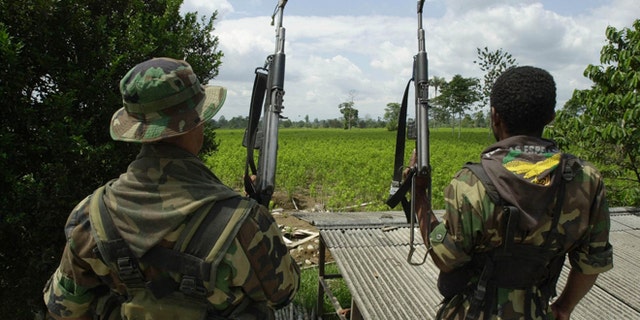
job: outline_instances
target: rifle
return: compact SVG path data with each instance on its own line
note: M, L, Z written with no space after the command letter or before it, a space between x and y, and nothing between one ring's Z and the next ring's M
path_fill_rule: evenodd
M267 57L263 67L255 68L255 77L251 101L248 125L244 135L243 144L247 149L244 183L245 191L251 198L268 207L275 188L275 181L278 141L278 126L280 118L284 118L281 114L284 107L282 103L284 94L285 56L284 48L285 40L285 29L282 25L284 8L288 0L279 0L272 16L271 26L276 20L275 52ZM254 149L259 149L258 164L256 168L254 154ZM260 119L264 101L264 117L260 123ZM251 177L255 175L255 182ZM257 129L261 124L261 130Z
M415 177L426 177L428 182L427 192L428 206L428 212L431 212L431 172L429 146L428 99L428 65L427 54L425 50L425 34L422 23L422 16L424 0L418 0L417 6L418 22L418 52L413 59L413 76L406 85L399 116L399 122L396 140L396 148L393 179L391 184L390 195L386 202L392 209L401 203L410 227L410 249L407 260L413 265L412 257L415 250L414 243L414 228L416 219L415 196ZM409 132L408 139L415 139L416 163L409 169L403 181L405 131ZM407 112L407 99L411 81L414 81L415 98L415 136L411 134L413 130L407 130L406 118ZM405 195L411 188L411 201L406 200ZM425 263L427 254L420 264ZM431 227L427 223L427 228Z

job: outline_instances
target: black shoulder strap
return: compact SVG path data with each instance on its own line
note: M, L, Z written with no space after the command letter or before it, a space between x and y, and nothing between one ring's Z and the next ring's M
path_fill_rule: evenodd
M493 273L493 262L489 256L484 256L483 262L484 265L477 281L477 283L470 300L470 307L464 320L470 320L477 319L483 305L487 306L491 303L486 301L487 294L492 295L493 293L489 287L489 282ZM484 186L487 194L495 205L505 205L495 186L480 163L467 162L464 167L472 171L472 172ZM513 243L513 229L516 225L512 219L516 220L519 217L517 208L510 206L505 206L504 209L508 219L505 227L506 231L505 236L507 236L506 242Z
M247 129L244 136L243 143L247 150L247 154L245 166L244 187L246 192L251 198L255 198L259 197L251 180L250 177L257 173L257 169L254 158L254 149L259 147L258 136L258 126L262 113L263 105L267 87L268 77L268 71L264 68L256 68L255 72L255 76L250 107L250 116L249 116Z
M410 222L411 209L408 201L405 196L410 189L413 172L410 172L410 175L403 180L403 172L405 151L406 127L406 123L408 100L408 96L410 85L413 80L413 78L408 81L405 89L399 114L396 138L396 145L393 172L393 179L389 197L386 202L387 205L392 208L396 207L400 203L401 203L407 219L407 222Z

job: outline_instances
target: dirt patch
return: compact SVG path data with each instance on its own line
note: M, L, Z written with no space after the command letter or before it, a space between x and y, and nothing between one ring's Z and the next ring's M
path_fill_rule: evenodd
M323 209L310 198L299 197L295 197L291 199L282 193L275 193L273 197L275 208L272 213L289 245L290 253L301 268L308 267L317 266L319 262L319 240L318 229L314 226L307 222L294 216L293 213L300 211L313 212ZM329 252L330 251L326 251L325 262L334 261Z

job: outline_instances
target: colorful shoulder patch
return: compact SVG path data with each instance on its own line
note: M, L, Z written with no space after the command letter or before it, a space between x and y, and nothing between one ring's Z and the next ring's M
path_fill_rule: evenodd
M522 152L513 150L503 159L503 166L508 170L516 174L521 176L532 183L546 186L550 184L551 180L550 177L550 173L554 171L560 163L561 155L560 153L545 153L546 159L533 163L521 159L517 159L517 155Z

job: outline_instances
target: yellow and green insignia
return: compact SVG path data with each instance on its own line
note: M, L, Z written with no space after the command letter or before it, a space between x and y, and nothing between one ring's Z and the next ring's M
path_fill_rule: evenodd
M504 158L503 163L504 167L515 174L522 175L524 179L526 179L533 183L543 185L549 185L550 181L550 176L545 174L554 170L559 165L561 157L561 153L545 154L547 158L539 162L533 163L521 160L516 160L517 155L512 153L521 153L517 151L511 151L508 156Z

